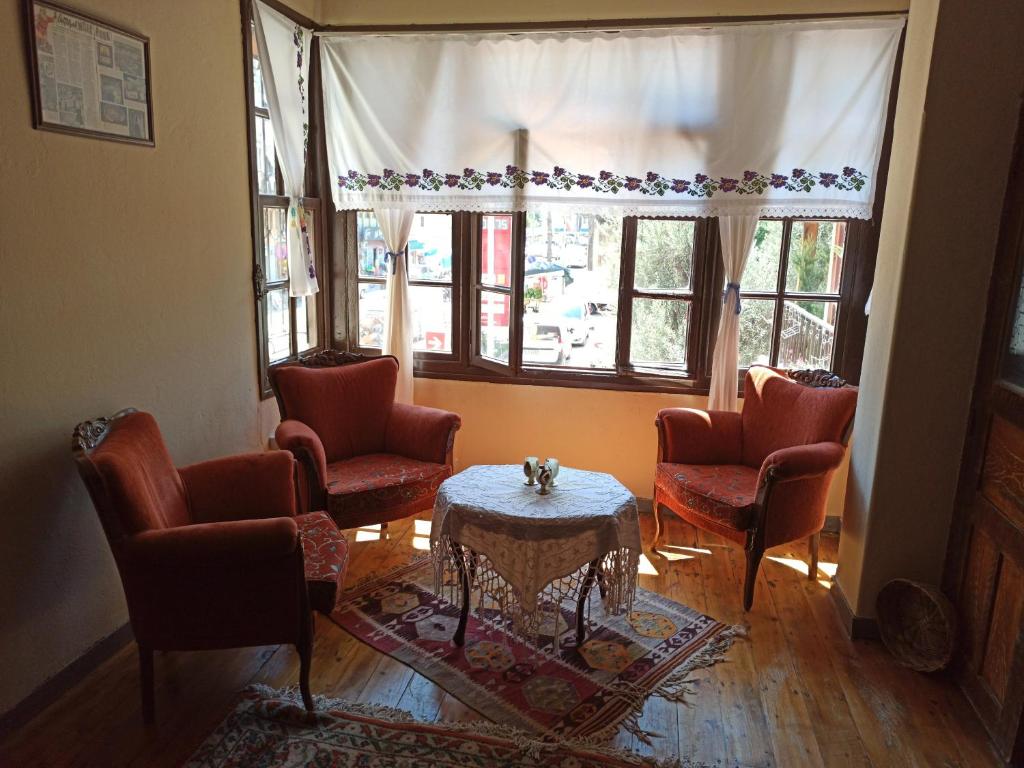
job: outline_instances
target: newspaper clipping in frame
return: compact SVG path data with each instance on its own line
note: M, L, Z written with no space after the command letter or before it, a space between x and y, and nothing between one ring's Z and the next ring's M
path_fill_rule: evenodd
M41 121L51 126L90 131L147 142L153 140L149 120L147 71L145 42L105 25L63 10L40 3L33 3L33 15Z

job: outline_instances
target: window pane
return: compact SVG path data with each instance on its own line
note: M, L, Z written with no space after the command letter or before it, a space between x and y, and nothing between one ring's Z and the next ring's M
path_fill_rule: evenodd
M840 289L845 241L847 226L846 222L818 221L794 221L792 227L786 279L786 290L794 292L829 293L838 294Z
M258 191L262 194L277 194L275 155L273 132L270 119L257 115L255 119L256 159L258 183Z
M742 302L742 310L739 316L739 345L738 364L740 368L746 368L754 364L771 364L771 349L774 325L775 301L744 298Z
M316 309L317 295L296 298L296 331L298 352L304 352L317 346L318 340Z
M513 218L512 214L485 215L481 219L481 283L494 286L509 287L511 283L511 263Z
M509 333L511 309L510 296L506 294L483 290L479 295L480 312L479 321L479 354L486 358L504 363L508 363L509 355L510 337Z
M570 214L542 211L528 214L528 242L533 236L533 257L528 255L524 275L523 362L529 364L570 366L576 368L611 369L615 367L618 287L621 261L621 219L587 214ZM546 258L548 215L556 243L551 247L552 259Z
M359 277L384 277L388 270L386 254L386 248L380 228L373 213L361 211L356 216L357 226L358 272Z
M286 209L268 206L263 208L264 234L264 267L267 283L274 283L288 279L287 246L287 213Z
M753 246L745 267L741 283L741 291L777 291L783 228L783 222L760 220L756 228Z
M838 302L811 302L786 300L784 304L779 357L779 366L789 368L816 368L831 369Z
M270 363L285 359L290 355L290 325L289 300L287 288L280 288L268 292L265 297L265 306L267 331L268 359Z
M681 300L633 299L633 308L630 359L633 364L667 364L685 366L689 324L690 302Z
M254 101L256 107L261 108L268 109L269 107L264 84L262 69L259 57L259 50L254 24L251 39L251 46L253 58L252 66L253 72Z
M410 280L430 280L450 283L452 279L452 216L448 214L415 214L408 245L408 275Z
M693 253L695 222L674 220L642 220L637 221L636 259L634 285L636 289L690 291L692 287Z
M386 307L385 303L386 299L385 288L384 284L360 283L358 287L359 345L365 347L382 348Z
M452 349L452 288L447 286L441 287L410 286L410 298L412 307L413 327L413 350L451 353Z

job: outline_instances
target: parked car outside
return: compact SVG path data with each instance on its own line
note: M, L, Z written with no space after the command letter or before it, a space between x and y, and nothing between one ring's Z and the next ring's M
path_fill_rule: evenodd
M522 349L524 363L547 365L562 365L571 357L572 345L567 335L559 323L547 321L537 314L528 311L524 317L523 331L524 335Z

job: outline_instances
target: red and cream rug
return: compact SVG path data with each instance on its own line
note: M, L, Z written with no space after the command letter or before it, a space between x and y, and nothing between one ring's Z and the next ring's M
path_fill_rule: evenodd
M501 628L497 611L471 611L463 648L451 643L459 618L459 607L433 592L433 572L429 560L418 561L366 581L344 593L331 617L335 623L375 649L406 664L491 721L550 738L599 741L613 738L621 726L645 741L651 736L637 725L646 699L653 694L678 702L688 693L690 672L721 660L739 630L657 594L638 588L630 615L605 615L596 589L592 595L587 636L580 648L575 645L575 605L565 605L552 613L535 647ZM559 650L552 653L554 631L559 633Z
M595 744L577 741L543 741L509 727L486 723L431 724L415 722L408 713L384 707L316 697L317 712L306 713L295 691L276 691L259 685L246 691L234 710L185 764L185 768L247 768L291 766L337 766L429 768L629 768L644 766L664 768L699 768L688 760L659 761Z

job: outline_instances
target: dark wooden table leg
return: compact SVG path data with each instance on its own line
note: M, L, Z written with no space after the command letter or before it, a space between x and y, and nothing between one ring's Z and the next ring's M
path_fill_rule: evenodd
M586 575L582 584L577 602L576 643L578 648L582 643L585 633L585 609L590 591L597 576L600 561L597 558L589 563Z
M460 545L456 565L459 573L462 590L462 600L460 618L453 640L454 644L460 647L464 645L470 605L470 576L469 569L465 560L466 554L464 549Z

